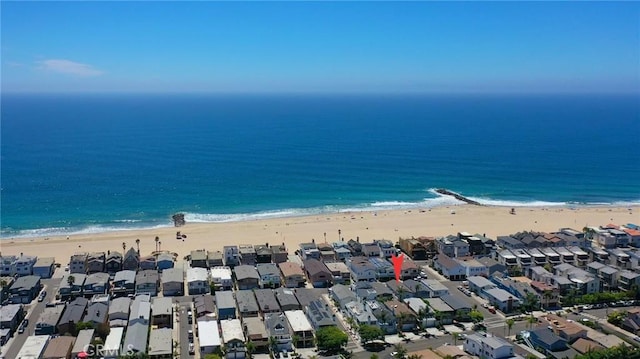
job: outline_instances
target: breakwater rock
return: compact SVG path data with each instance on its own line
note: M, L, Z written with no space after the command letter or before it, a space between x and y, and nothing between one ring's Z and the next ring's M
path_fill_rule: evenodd
M435 193L436 192L440 194L453 197L468 204L480 206L484 205L476 201L470 199L459 194L443 188L440 189L435 189Z

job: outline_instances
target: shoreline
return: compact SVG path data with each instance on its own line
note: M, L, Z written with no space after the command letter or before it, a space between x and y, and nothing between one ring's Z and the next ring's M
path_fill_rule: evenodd
M1 238L0 245L3 255L18 255L22 253L44 257L55 257L57 262L66 263L71 255L77 252L122 251L122 242L128 248L136 246L135 240L140 238L140 253L145 255L155 250L155 236L160 237L161 248L184 256L194 249L221 250L224 245L237 244L285 244L290 254L294 253L299 243L315 241L319 243L326 241L332 243L341 237L346 240L359 238L361 242L368 242L374 239L388 239L396 242L400 237L441 236L463 232L486 234L490 238L529 230L547 232L557 231L561 228L568 227L581 231L584 226L598 226L613 223L620 225L639 222L640 206L583 206L516 207L516 214L510 214L510 206L479 206L464 204L429 208L351 212L344 212L214 223L188 223L181 227L168 226L145 229L109 231L109 232L21 238ZM187 235L186 239L176 240L176 231Z

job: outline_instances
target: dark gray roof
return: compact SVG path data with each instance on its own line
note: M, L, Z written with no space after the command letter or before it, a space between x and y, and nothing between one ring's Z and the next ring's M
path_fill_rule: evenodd
M123 281L127 282L128 283L134 283L136 278L136 272L132 270L123 270L115 273L114 280L114 282Z
M256 266L257 272L258 272L260 276L269 275L275 275L279 276L280 275L280 271L276 264L272 263L258 263Z
M67 305L67 307L64 312L60 318L60 324L69 323L79 323L82 319L82 317L89 301L83 298L76 298L74 301Z
M17 291L24 290L30 290L35 287L36 287L39 282L41 278L39 276L29 275L30 276L26 276L20 277L14 282L10 288L10 290L19 290Z
M139 271L136 276L136 285L147 284L145 283L150 283L154 284L158 282L159 278L158 273L156 270L152 270L151 269L147 270Z
M236 280L253 279L259 279L260 277L257 271L253 266L245 265L239 265L241 266L237 266L233 269L236 279Z
M275 295L281 307L296 306L300 307L300 304L294 293L293 289L286 288L284 287L280 287L275 290Z
M87 322L104 323L106 319L108 312L108 306L103 303L92 303L89 307L83 321Z
M280 306L276 298L274 292L270 289L255 289L254 291L258 304L260 308L263 312L268 311L280 310Z
M38 319L36 326L57 326L58 322L59 322L63 312L65 309L65 305L57 305L53 307L46 307Z
M229 291L217 291L219 292L215 292L215 297L216 305L219 309L222 308L235 308L236 304L233 294L233 292Z
M197 316L199 316L210 313L215 313L214 297L209 294L205 294L207 295L196 296L194 300L194 304L196 311Z
M552 331L545 327L539 327L531 332L531 334L536 336L539 341L549 346L551 346L559 342L565 342L565 340L557 335Z
M146 352L148 339L149 329L149 325L141 322L136 322L136 323L127 327L124 341L123 346L125 348L130 348L137 352Z
M121 298L116 298L112 300L109 306L109 312L110 314L115 313L129 313L131 304L131 299L127 297L119 297Z
M452 309L457 310L471 309L471 306L467 303L460 299L450 294L446 294L448 295L443 295L439 297L452 308Z
M352 298L355 300L356 296L354 292L347 286L340 284L335 284L331 289L331 290L336 297L341 301L347 298Z
M287 321L286 317L284 313L278 312L280 313L269 313L265 315L265 326L270 336L278 336L290 334L290 330Z
M296 297L301 306L307 305L312 301L317 299L321 297L321 295L327 294L328 292L326 288L296 288L295 293Z
M254 312L258 312L259 308L256 299L252 290L237 290L236 293L236 299L238 308L240 313Z
M317 327L330 326L337 325L333 317L328 308L328 304L321 299L317 300L312 302L304 308L306 313L312 320Z

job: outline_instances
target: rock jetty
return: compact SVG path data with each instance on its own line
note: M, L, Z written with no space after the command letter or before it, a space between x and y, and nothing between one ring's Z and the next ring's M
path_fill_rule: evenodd
M482 204L476 201L470 199L459 194L443 188L439 189L435 189L435 193L436 192L440 194L453 197L468 204L479 206L483 206Z
M174 214L172 217L174 224L175 227L179 227L184 225L186 224L185 217L184 219L185 215L182 213L176 213L178 214Z

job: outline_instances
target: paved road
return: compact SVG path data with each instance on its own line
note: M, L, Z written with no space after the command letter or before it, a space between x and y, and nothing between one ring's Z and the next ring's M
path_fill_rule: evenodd
M29 335L34 335L36 322L44 310L47 302L52 301L60 284L60 278L57 279L43 279L41 282L47 292L45 299L41 302L38 302L37 299L26 305L24 308L27 312L26 318L29 319L29 324L24 333L20 334L16 331L10 343L3 354L7 358L16 358L18 353Z
M186 296L184 297L174 297L174 303L179 303L179 309L177 313L179 320L178 324L179 334L179 350L181 358L193 358L194 356L189 354L189 348L188 331L194 327L188 323L188 317L187 313L189 309L191 309L192 300L191 297ZM194 343L196 339L197 340L194 333Z

